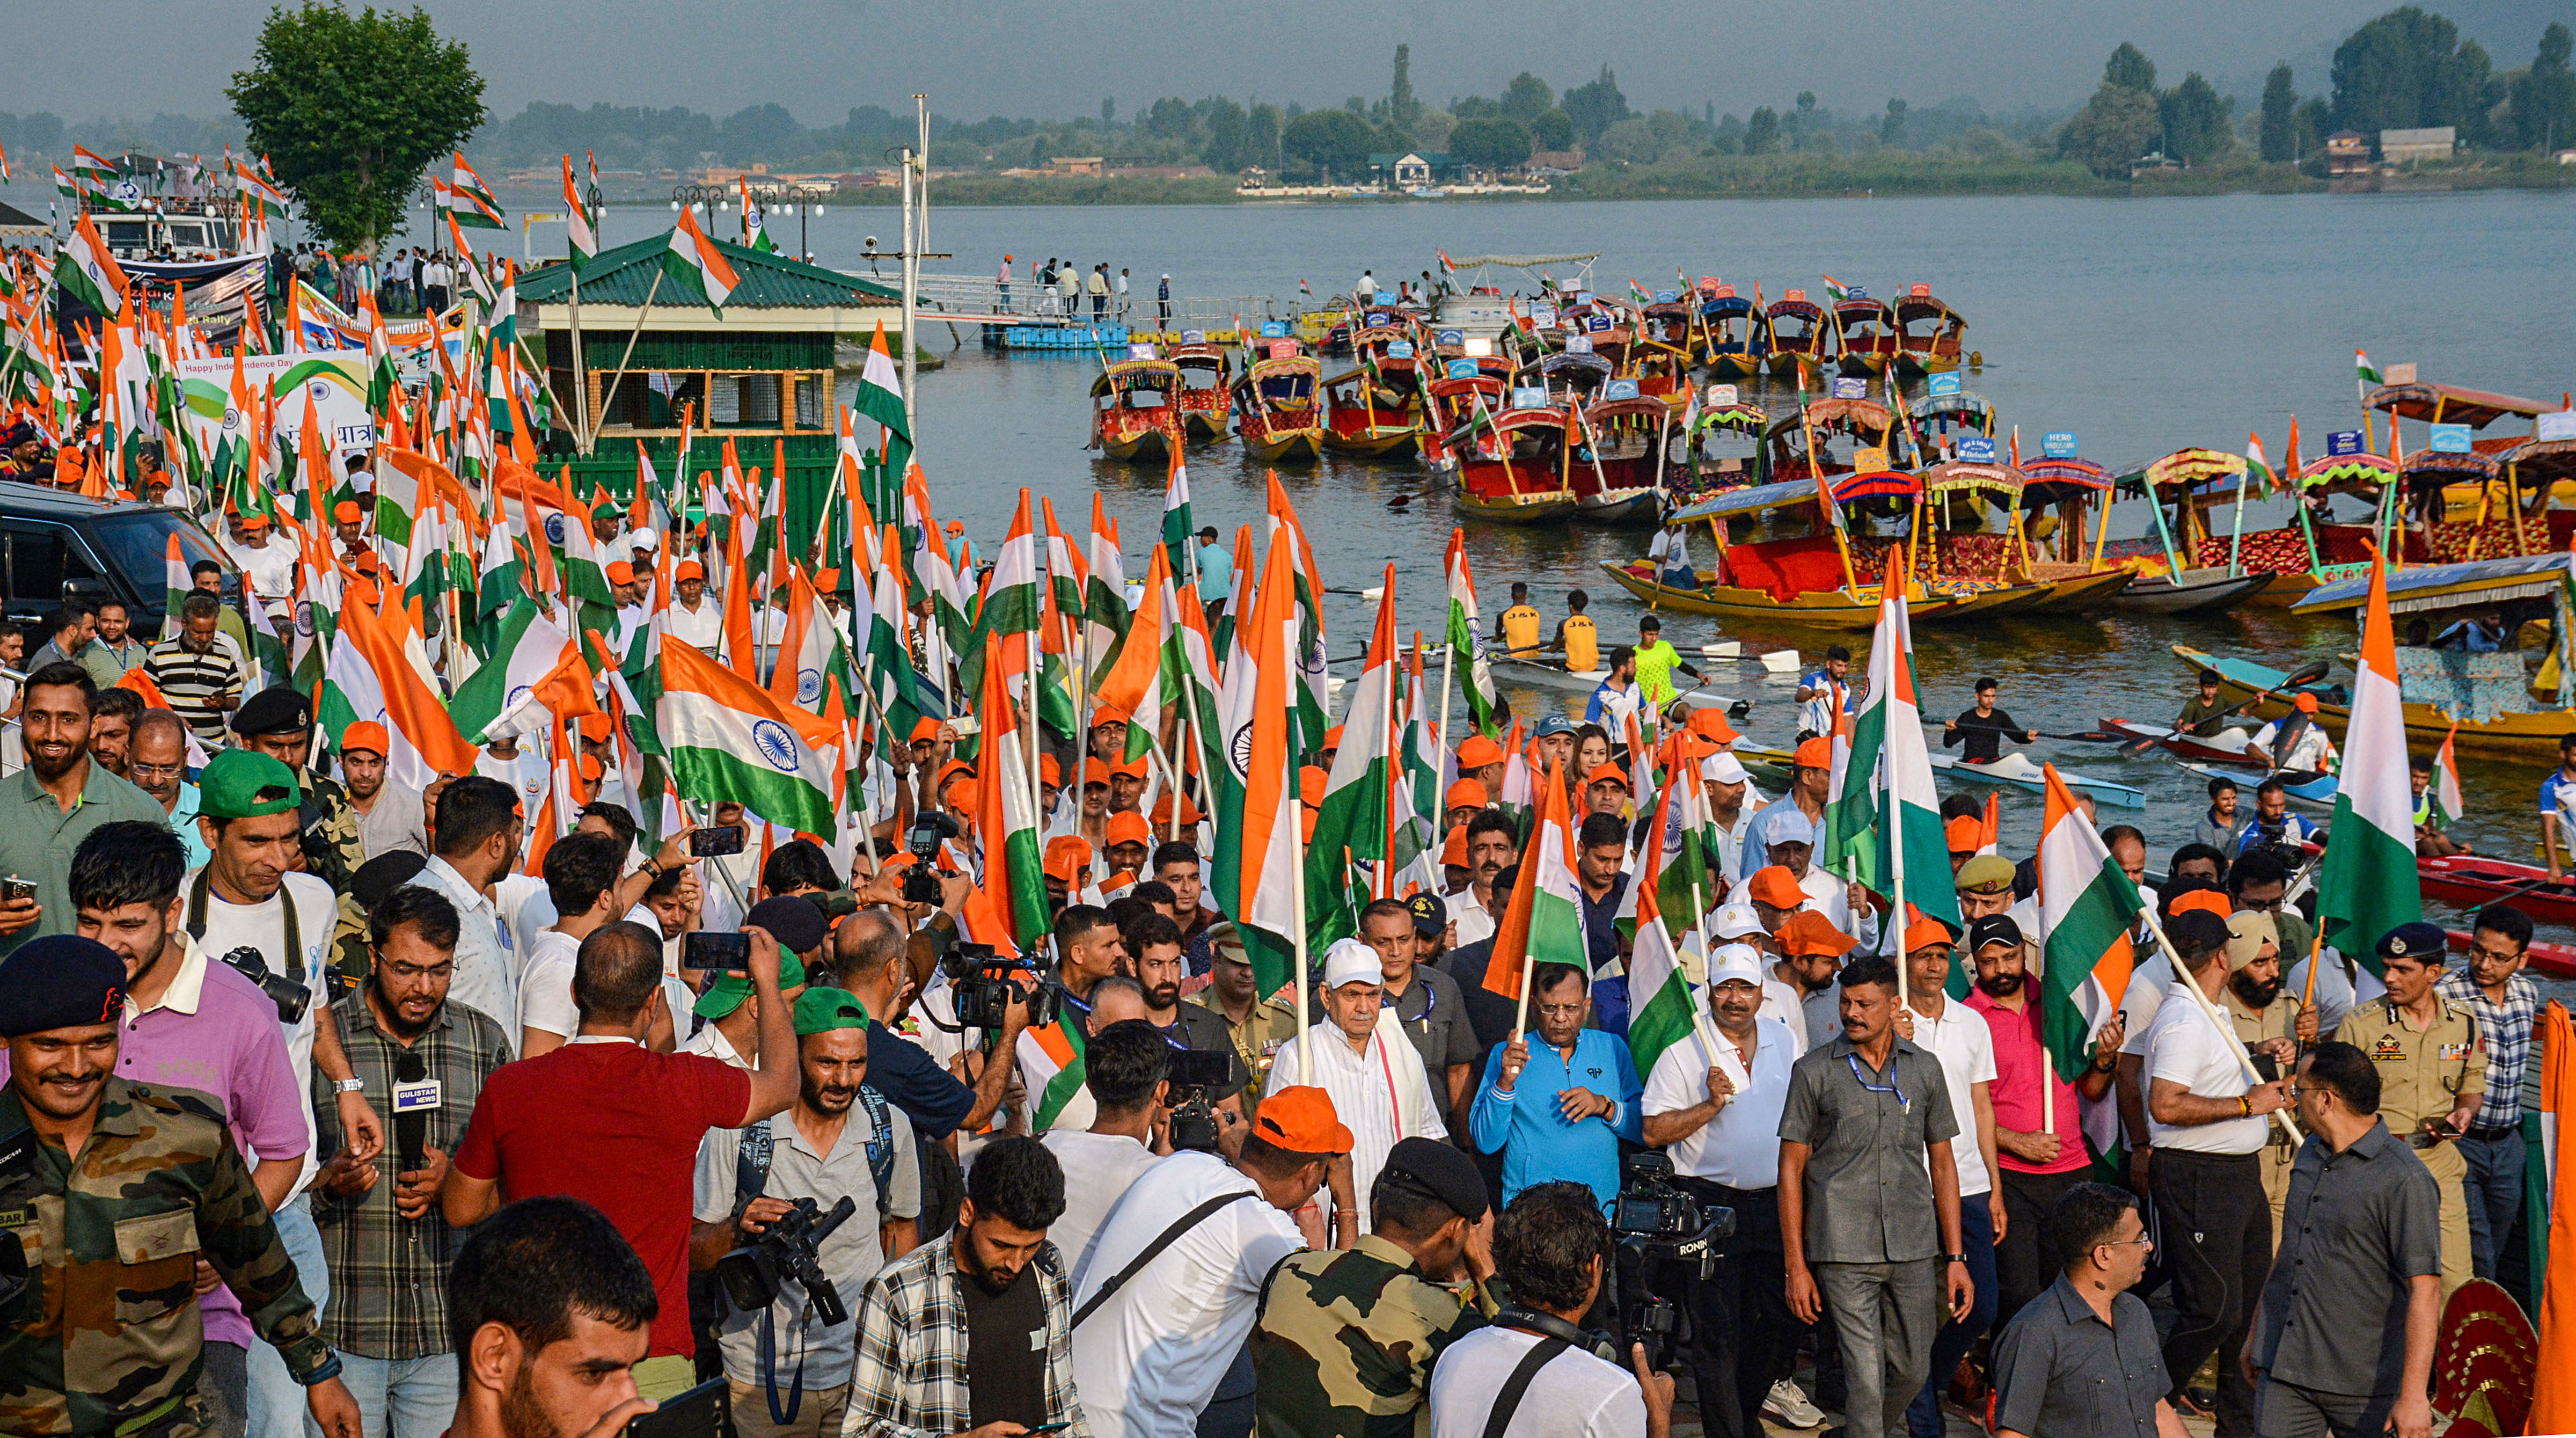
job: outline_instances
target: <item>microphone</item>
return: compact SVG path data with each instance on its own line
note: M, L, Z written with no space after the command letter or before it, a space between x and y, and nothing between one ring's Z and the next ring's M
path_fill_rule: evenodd
M398 1157L397 1173L417 1171L425 1165L425 1155L427 1111L417 1109L409 1112L398 1112L393 1119ZM417 1051L406 1050L396 1057L395 1076L398 1083L417 1083L427 1078L426 1062Z

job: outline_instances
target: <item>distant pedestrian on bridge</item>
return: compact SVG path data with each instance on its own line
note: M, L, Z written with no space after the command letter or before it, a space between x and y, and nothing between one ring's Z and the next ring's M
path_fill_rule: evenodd
M1069 321L1078 319L1081 287L1081 274L1075 262L1065 262L1057 273L1058 302L1063 317Z
M1116 298L1115 315L1122 324L1127 322L1130 312L1130 272L1128 268L1122 267L1114 281L1114 291Z
M1096 327L1105 321L1110 286L1105 262L1098 262L1087 278L1086 287L1090 300L1093 323Z
M1012 257L1006 253L1003 257L997 274L998 312L1006 314L1011 313L1010 291L1012 279Z
M1170 275L1166 272L1161 276L1158 286L1158 321L1167 328L1171 315L1171 298Z

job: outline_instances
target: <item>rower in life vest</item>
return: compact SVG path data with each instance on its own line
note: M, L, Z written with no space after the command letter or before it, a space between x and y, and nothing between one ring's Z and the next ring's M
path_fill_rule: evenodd
M2302 692L2294 695L2292 712L2282 720L2267 725L2256 734L2249 747L2270 758L2276 769L2308 773L2333 772L2337 757L2333 743L2316 718L2320 704L2313 693Z
M1511 605L1497 615L1492 639L1500 642L1507 653L1525 657L1539 649L1541 641L1542 616L1528 602L1528 584L1516 581L1511 588Z
M1579 589L1568 592L1567 601L1570 613L1558 626L1551 649L1564 655L1565 668L1571 673L1584 674L1592 672L1599 667L1599 651L1595 625L1586 612L1589 598L1585 591Z

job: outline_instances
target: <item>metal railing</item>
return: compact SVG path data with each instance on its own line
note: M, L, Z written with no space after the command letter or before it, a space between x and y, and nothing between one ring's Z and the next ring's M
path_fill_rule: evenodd
M1080 292L1068 298L1030 278L1016 278L1006 287L991 277L923 274L917 280L918 308L926 314L984 318L999 322L1046 324L1091 323L1094 317L1093 295ZM1155 298L1154 282L1138 283L1131 279L1131 291L1123 297L1113 292L1101 298L1100 320L1136 328L1173 329L1228 329L1238 320L1249 323L1286 318L1276 298L1265 296L1212 297L1175 295L1167 307ZM897 276L872 276L864 269L845 272L891 283Z

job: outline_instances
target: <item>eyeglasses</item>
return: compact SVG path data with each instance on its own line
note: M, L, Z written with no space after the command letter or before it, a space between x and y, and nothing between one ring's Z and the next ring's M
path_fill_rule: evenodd
M2253 912L2266 913L2278 912L2284 905L2285 901L2283 897L2277 896L2267 900L2262 900L2240 897L2234 901L2236 908Z
M2105 1240L2093 1245L2097 1247L2118 1247L2134 1245L2149 1245L2153 1241L2147 1236L2142 1234L2138 1237L2126 1240Z
M2479 960L2485 960L2497 963L2508 963L2516 961L2524 956L2520 951L2509 951L2492 948L2473 941L2468 950L2468 956L2472 962Z

